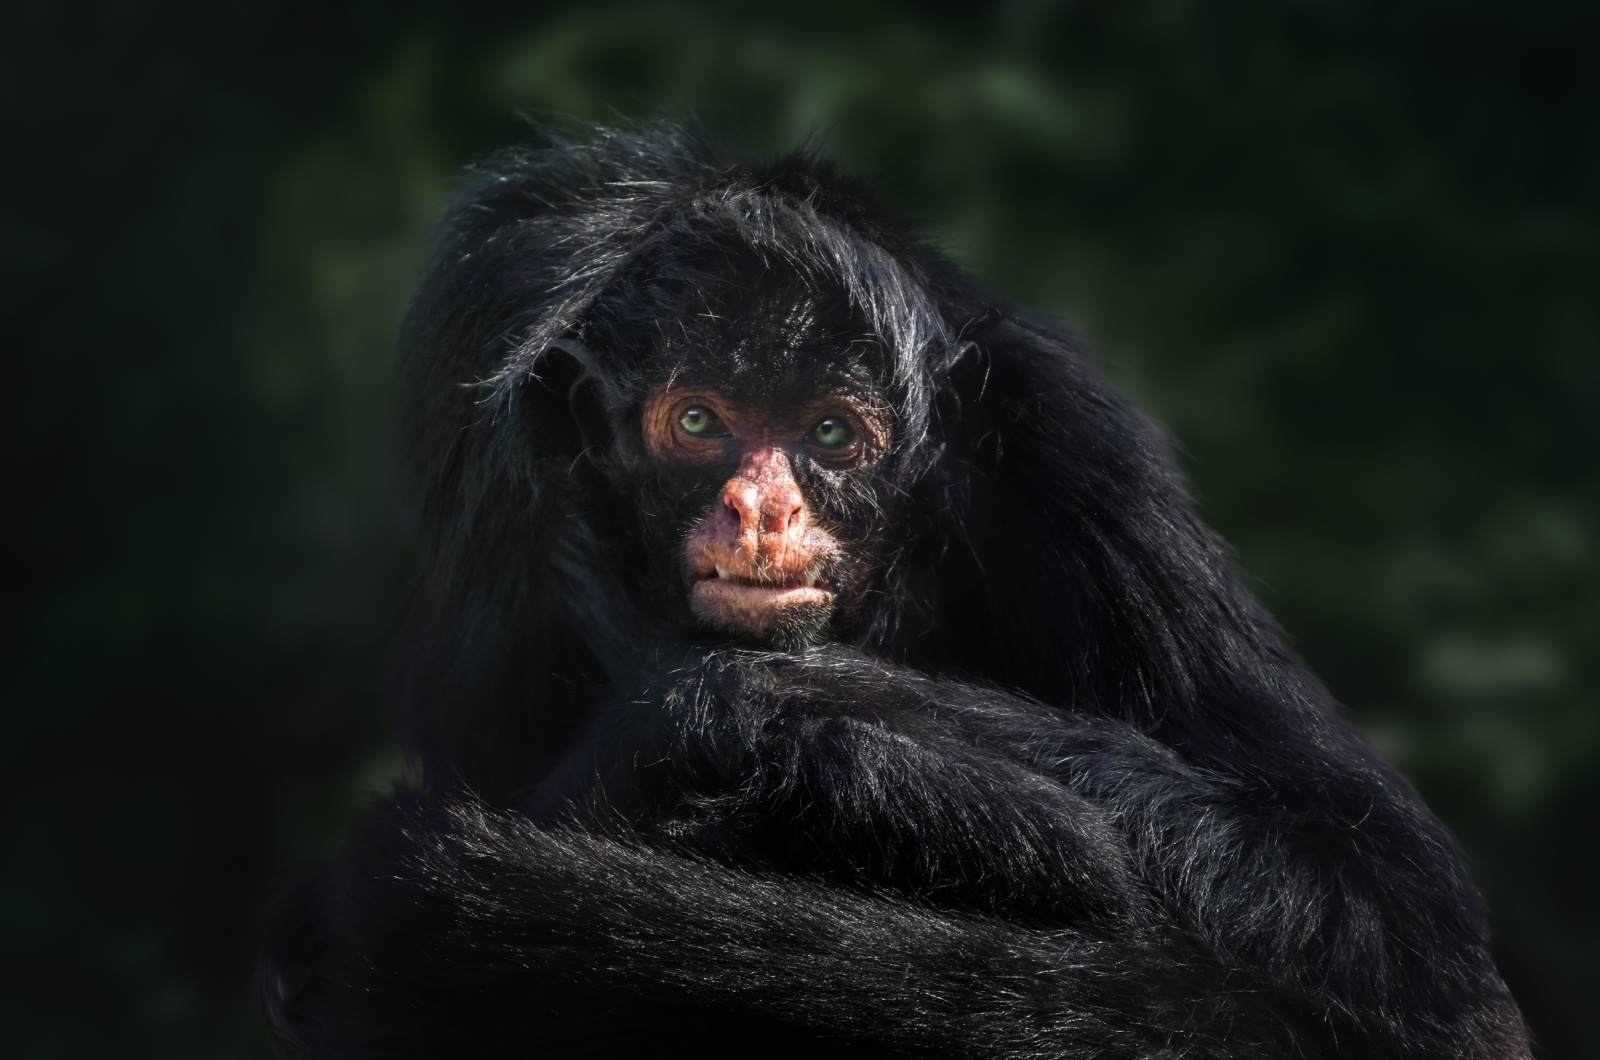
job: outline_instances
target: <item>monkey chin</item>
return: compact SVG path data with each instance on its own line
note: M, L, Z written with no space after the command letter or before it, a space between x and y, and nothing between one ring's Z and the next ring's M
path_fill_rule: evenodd
M781 647L800 647L812 641L825 630L834 609L836 597L832 591L815 586L765 584L713 576L696 581L690 590L689 605L692 614L705 626L742 638L772 643Z

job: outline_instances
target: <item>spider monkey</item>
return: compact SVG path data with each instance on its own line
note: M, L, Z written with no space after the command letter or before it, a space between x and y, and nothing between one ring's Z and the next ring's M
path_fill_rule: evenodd
M374 803L337 859L285 901L268 939L261 984L270 1030L283 1055L306 1058L727 1056L1528 1058L1528 1035L1490 956L1485 912L1457 847L1412 791L1348 725L1239 580L1218 538L1197 520L1159 432L1099 375L1073 333L990 296L825 160L799 153L763 163L728 157L684 129L662 126L506 152L472 172L402 331L402 460L420 569L395 685L403 736L424 767L421 785Z

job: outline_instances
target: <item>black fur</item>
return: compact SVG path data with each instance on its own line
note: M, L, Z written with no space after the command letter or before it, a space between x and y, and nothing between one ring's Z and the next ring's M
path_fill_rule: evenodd
M474 172L407 322L401 349L404 458L421 571L397 689L406 740L424 764L424 785L373 807L338 860L285 904L269 941L262 986L270 1027L285 1055L314 1058L476 1056L1527 1057L1527 1036L1489 955L1485 914L1457 849L1413 792L1351 731L1239 582L1218 539L1195 519L1159 433L1096 373L1073 335L989 298L825 163L799 154L761 165L726 158L674 128L505 154ZM808 485L857 513L875 570L866 604L780 651L728 644L688 625L663 562L667 504L705 504L689 485L655 482L635 460L641 391L674 356L738 365L769 326L802 361L820 354L877 379L894 411L895 444L871 495L817 478ZM765 305L816 310L798 324Z

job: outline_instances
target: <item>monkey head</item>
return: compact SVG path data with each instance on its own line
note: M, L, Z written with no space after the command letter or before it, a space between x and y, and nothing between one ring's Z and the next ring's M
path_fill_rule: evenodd
M743 387L709 380L664 381L652 389L641 411L641 434L651 462L666 480L699 479L683 493L697 499L676 528L681 536L678 564L689 612L703 626L739 637L793 644L814 641L859 612L877 549L876 516L882 508L874 472L887 450L891 425L869 389L825 380L827 364L813 364L799 375L816 385Z
M753 275L707 276L698 284L652 298L673 326L603 334L609 366L618 364L617 347L636 349L631 373L610 373L613 396L606 401L610 486L617 509L632 506L638 521L622 546L642 545L639 577L629 579L644 612L673 625L789 649L850 637L867 623L871 601L892 555L897 497L891 466L897 415L884 383L887 372L884 348L843 292L829 292L779 269L744 263Z

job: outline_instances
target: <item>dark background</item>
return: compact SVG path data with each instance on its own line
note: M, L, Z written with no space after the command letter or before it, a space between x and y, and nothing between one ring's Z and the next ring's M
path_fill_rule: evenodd
M770 153L820 129L828 146L1000 292L1071 316L1102 343L1110 372L1180 437L1204 515L1232 541L1261 594L1341 700L1457 833L1494 908L1499 958L1548 1057L1600 1057L1600 922L1591 848L1600 834L1596 463L1600 448L1600 24L1590 2L973 3L948 16L853 1L835 4L526 4L503 10L367 4L12 4L0 32L0 293L7 310L3 772L8 796L0 889L5 1053L20 1057L263 1057L250 983L255 935L274 896L338 844L344 818L400 770L380 687L406 565L389 463L390 356L396 326L428 245L428 224L459 166L521 136L517 108L610 119L692 116L729 144Z

